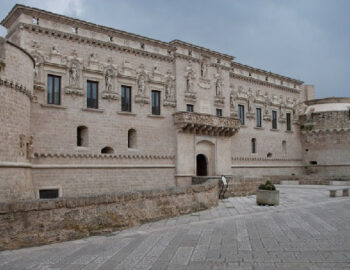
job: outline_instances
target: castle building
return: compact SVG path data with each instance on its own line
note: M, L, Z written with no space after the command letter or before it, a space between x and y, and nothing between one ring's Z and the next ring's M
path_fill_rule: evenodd
M15 5L1 24L8 30L7 37L0 40L0 202L61 196L95 195L110 192L162 188L191 185L193 176L218 176L222 175L258 177L266 176L293 177L315 176L329 178L350 176L349 135L350 122L349 117L350 99L314 100L314 88L298 80L238 63L233 56L214 51L178 40L165 42L102 26L23 5Z

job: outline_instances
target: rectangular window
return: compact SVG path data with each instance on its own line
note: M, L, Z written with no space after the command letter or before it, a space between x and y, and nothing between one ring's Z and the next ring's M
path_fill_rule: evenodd
M47 86L48 92L47 99L47 103L50 104L60 105L61 102L60 98L61 92L61 77L59 76L52 75L48 75Z
M245 123L245 117L244 113L245 115L244 109L244 105L238 105L238 117L241 123L241 125L244 125Z
M252 153L256 153L256 140L254 137L251 141L251 149Z
M131 87L126 86L122 86L121 91L121 111L130 112L131 112Z
M261 114L261 108L256 108L256 127L262 127Z
M286 125L287 131L291 131L291 113L286 113Z
M217 116L221 117L222 115L222 109L216 109L216 116Z
M277 129L277 111L272 111L272 129Z
M191 104L187 104L186 107L186 111L189 112L193 112L194 110L194 106Z
M98 107L98 82L92 81L87 81L87 108L92 108L97 109Z
M152 114L155 115L160 115L160 91L154 91L153 89L152 94Z
M59 196L59 190L57 189L42 189L40 190L39 191L39 198L42 199L51 199L58 198Z

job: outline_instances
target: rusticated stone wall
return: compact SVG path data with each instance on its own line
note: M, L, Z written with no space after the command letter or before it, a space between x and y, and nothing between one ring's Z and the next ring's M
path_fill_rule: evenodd
M149 222L206 209L218 205L218 187L216 179L203 184L189 187L124 193L113 193L95 196L85 197L62 198L51 200L37 200L12 203L0 203L0 250L10 249L70 240L86 237L92 234L123 229Z

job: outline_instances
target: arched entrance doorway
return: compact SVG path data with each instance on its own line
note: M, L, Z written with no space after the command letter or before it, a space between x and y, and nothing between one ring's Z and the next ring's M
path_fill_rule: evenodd
M206 156L202 154L198 154L196 158L197 168L197 176L207 176L208 174L208 167L207 160Z

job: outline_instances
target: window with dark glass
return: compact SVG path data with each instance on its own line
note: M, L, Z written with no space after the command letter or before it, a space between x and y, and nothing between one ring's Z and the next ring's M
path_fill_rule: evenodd
M84 126L81 126L77 127L77 146L82 147L87 147L88 145L88 128Z
M277 111L272 111L272 129L277 129Z
M193 112L194 110L194 106L191 104L187 104L186 107L186 111L189 112Z
M216 116L217 116L221 117L222 115L222 109L216 109Z
M97 109L98 107L98 82L92 81L87 81L87 108L92 108Z
M155 115L160 115L160 91L157 91L153 90L152 93L152 114Z
M261 108L256 108L256 127L262 127L261 114Z
M61 101L60 99L61 91L61 77L59 76L52 75L48 75L47 86L48 88L47 103L50 104L60 105Z
M241 123L241 125L244 125L245 123L245 117L244 113L245 115L244 109L244 105L238 105L238 117Z
M57 189L40 189L39 192L39 198L42 199L51 199L58 198L59 196L59 190Z
M251 151L252 153L256 153L256 140L257 139L253 138L251 140Z
M287 131L291 131L291 113L286 113L286 125L287 127L286 126Z
M122 86L121 91L121 111L130 112L131 112L131 87L127 86Z

